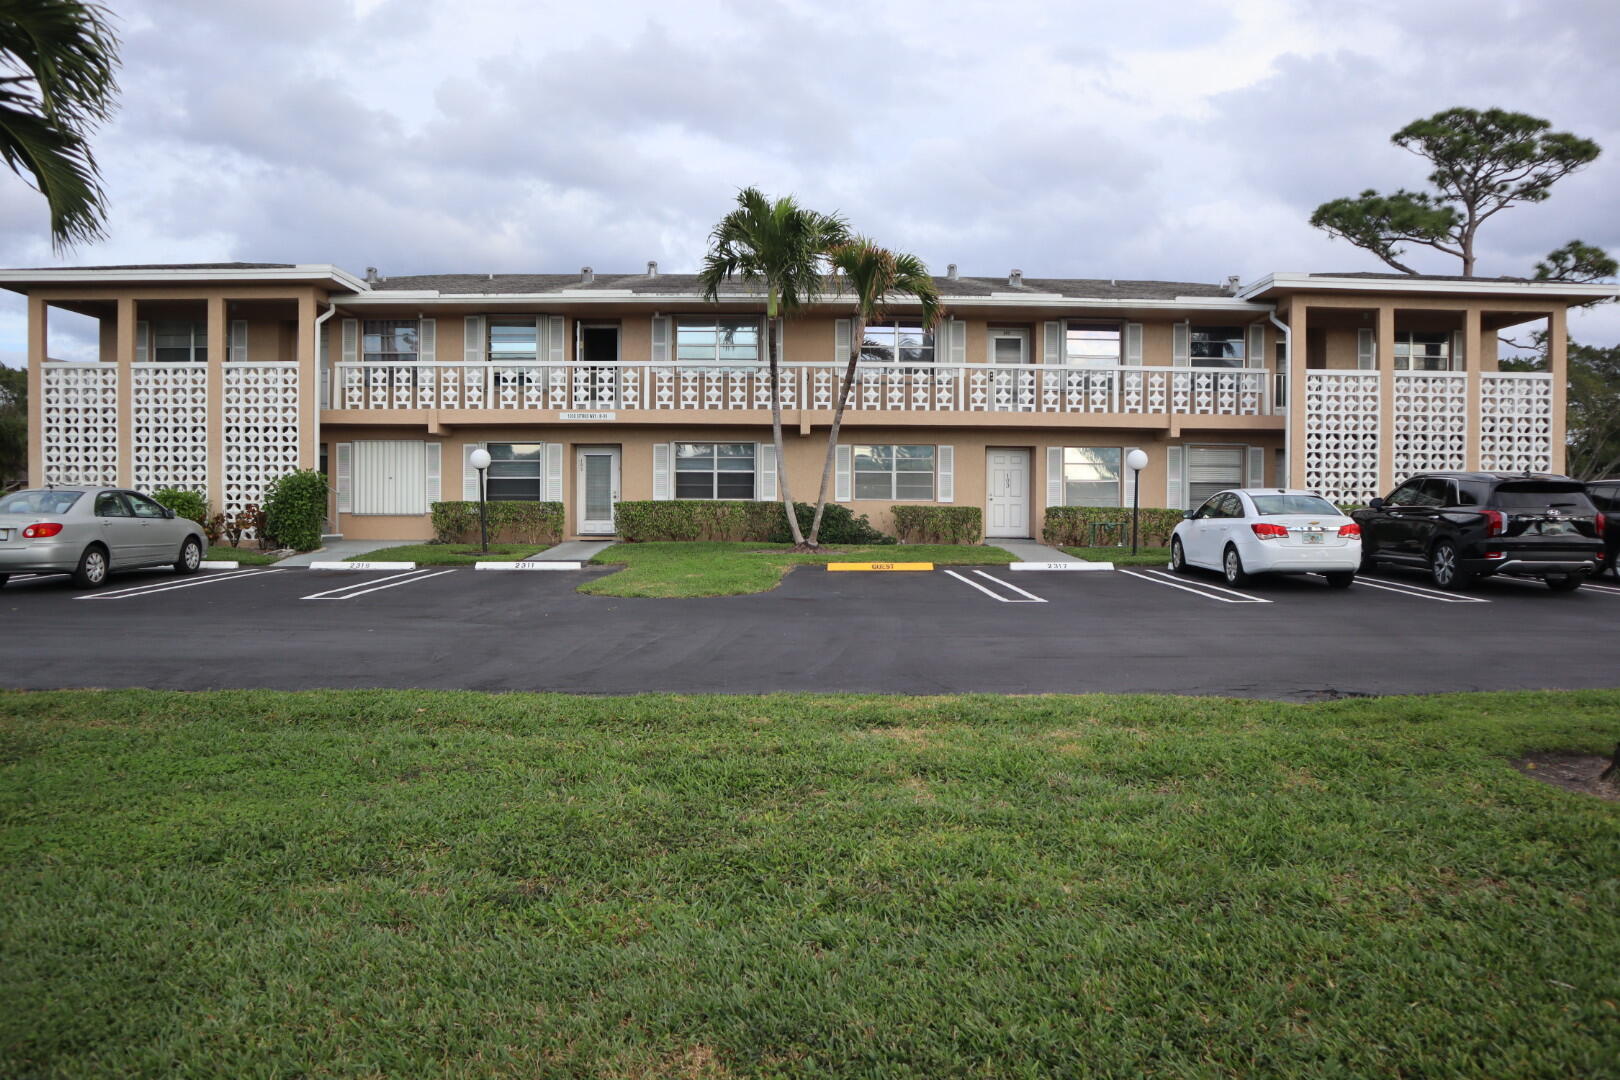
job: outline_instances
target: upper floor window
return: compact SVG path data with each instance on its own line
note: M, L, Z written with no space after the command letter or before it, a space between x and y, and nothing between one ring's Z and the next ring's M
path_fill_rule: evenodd
M886 319L872 322L866 326L862 344L862 359L877 362L895 362L908 365L931 364L935 358L935 334L924 328L920 321L904 319Z
M1195 367L1218 368L1244 368L1246 355L1244 328L1236 326L1195 326L1190 327L1190 364Z
M935 445L855 445L853 449L854 497L858 500L872 499L930 501L934 499Z
M413 320L365 320L363 324L363 359L369 363L402 363L415 362L418 357L418 321Z
M717 365L724 364L757 363L762 360L762 320L756 317L727 317L709 318L683 317L676 320L676 355L679 362Z
M1064 506L1117 507L1121 505L1121 448L1066 447L1063 451L1063 478Z
M200 322L169 320L159 320L152 323L153 355L156 362L169 363L205 362L207 351L206 323Z
M676 499L691 499L752 500L755 496L755 471L756 447L754 443L676 443L675 448Z
M1396 370L1435 371L1452 371L1450 335L1444 332L1408 332L1396 332L1394 347L1394 366Z
M537 323L534 317L491 317L486 318L486 357L490 362L505 363L534 363L538 358L538 336Z
M1122 358L1122 326L1117 323L1070 321L1066 324L1064 348L1064 363L1070 366L1089 367L1110 367L1120 365Z

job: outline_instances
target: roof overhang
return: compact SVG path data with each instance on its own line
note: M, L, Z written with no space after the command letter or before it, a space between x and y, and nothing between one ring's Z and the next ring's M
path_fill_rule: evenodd
M207 269L182 267L125 269L52 268L0 270L0 288L25 293L34 288L70 285L138 285L161 286L188 284L322 284L333 290L360 293L371 288L365 281L332 264L299 264L294 266L266 268L240 267Z
M1565 299L1575 303L1587 303L1620 296L1620 285L1609 283L1577 283L1553 281L1507 281L1492 279L1447 280L1419 277L1360 278L1313 275L1306 273L1274 273L1244 287L1237 295L1240 299L1272 298L1303 292L1470 296L1509 298Z
M698 293L654 293L625 290L568 290L540 293L509 293L445 294L432 290L373 290L335 300L347 308L364 308L422 304L460 308L610 304L619 306L629 302L656 308L679 304L707 303ZM1026 295L1010 294L940 296L941 304L949 309L976 308L1027 308L1032 307L1081 310L1114 309L1188 310L1262 314L1275 310L1274 304L1231 297L1181 297L1170 299L1065 297L1046 293ZM762 293L722 293L715 303L763 304L767 297ZM852 294L822 294L812 307L848 307L855 302ZM888 299L885 305L893 309L917 305L916 299L903 295Z

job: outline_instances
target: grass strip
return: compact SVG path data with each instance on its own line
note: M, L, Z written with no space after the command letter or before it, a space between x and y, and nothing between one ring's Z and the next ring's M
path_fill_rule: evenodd
M774 545L757 542L649 542L615 545L590 561L597 564L623 565L625 569L582 585L579 591L604 596L671 598L752 594L774 589L792 567L833 562L931 562L937 565L1003 565L1016 560L1001 548L969 545L889 545L826 547L816 553L795 553L789 545Z
M1122 547L1061 547L1064 552L1089 561L1110 562L1117 566L1148 566L1165 567L1169 561L1169 547L1139 547L1137 555L1132 555L1129 545Z

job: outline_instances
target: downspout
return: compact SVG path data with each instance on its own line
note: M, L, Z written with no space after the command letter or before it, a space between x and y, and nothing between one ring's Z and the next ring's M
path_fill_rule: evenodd
M330 303L326 312L318 316L314 322L315 346L317 365L317 381L314 417L314 443L317 465L320 459L321 435L321 412L330 390L330 371L322 366L322 342L323 324L337 311L335 303ZM333 504L333 529L337 532L342 532L334 497Z
M1287 404L1291 395L1291 388L1285 387L1284 401L1285 431L1284 462L1286 473L1278 487L1287 488L1291 486L1287 481L1292 472L1294 460L1294 448L1292 444L1293 419L1287 416ZM1268 319L1281 333L1284 347L1283 365L1287 380L1293 380L1291 328L1277 317L1275 309L1268 313ZM1272 406L1275 410L1275 378L1274 378Z

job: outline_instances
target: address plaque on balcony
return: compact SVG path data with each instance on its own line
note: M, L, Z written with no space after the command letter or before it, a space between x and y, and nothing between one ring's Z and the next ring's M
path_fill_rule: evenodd
M616 412L575 411L577 412L561 412L558 419L563 422L611 422L616 420Z

